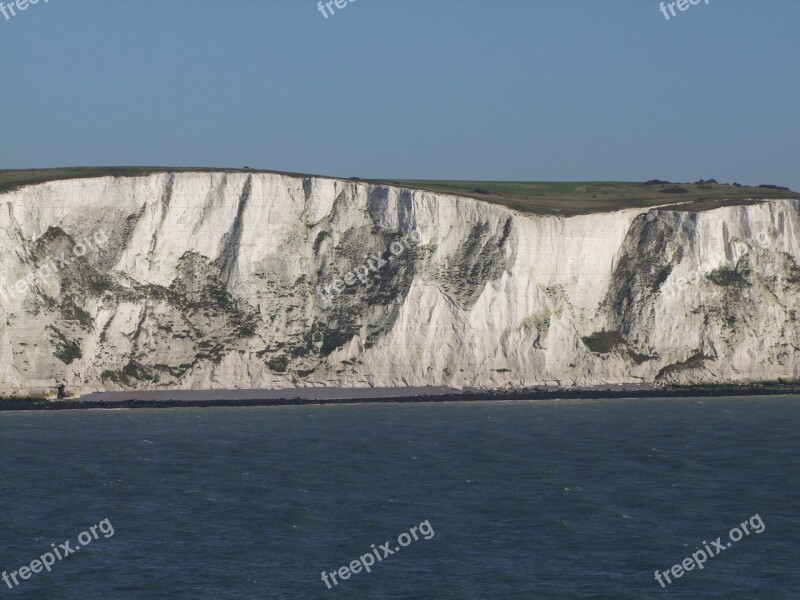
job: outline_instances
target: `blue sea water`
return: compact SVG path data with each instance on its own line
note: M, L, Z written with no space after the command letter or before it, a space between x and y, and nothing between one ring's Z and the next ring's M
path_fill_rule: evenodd
M102 536L12 589L0 582L0 597L43 599L469 599L800 598L800 398L766 398L638 400L117 411L81 411L50 413L0 413L0 449L3 455L0 485L0 570L14 572L56 546L108 518L115 535ZM698 549L757 514L765 525L662 590L653 571L666 571ZM329 590L321 578L389 541L394 549L399 535L427 520L434 536L422 537Z

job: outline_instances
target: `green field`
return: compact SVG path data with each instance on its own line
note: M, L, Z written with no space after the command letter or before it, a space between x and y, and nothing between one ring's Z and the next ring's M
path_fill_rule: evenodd
M352 178L360 182L401 187L470 197L505 206L514 210L539 214L572 215L612 211L625 208L645 208L660 205L675 205L684 210L706 210L720 206L752 203L755 199L800 198L799 193L767 187L753 187L703 182L686 184L619 182L508 182L401 180L363 180ZM204 172L213 171L259 173L272 173L276 172L244 169L171 168L153 167L82 167L76 168L17 170L0 170L0 194L22 186L51 181L77 178L111 176L133 176L164 172ZM283 173L294 176L310 176L298 173Z
M544 214L574 215L613 211L624 208L645 208L659 205L678 204L687 210L706 210L720 206L752 203L754 199L800 198L800 193L766 188L707 183L677 184L655 184L631 182L506 182L460 181L385 180L372 182L471 197L505 206L517 211Z

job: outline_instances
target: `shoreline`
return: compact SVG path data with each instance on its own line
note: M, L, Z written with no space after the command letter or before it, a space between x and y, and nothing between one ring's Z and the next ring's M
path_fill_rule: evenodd
M800 383L670 387L620 386L601 388L534 388L518 390L491 390L479 389L453 390L445 388L305 388L274 390L187 390L96 393L81 397L60 400L13 398L0 400L0 412L21 411L47 411L101 409L139 409L302 406L465 402L544 400L567 400L726 397L800 395Z

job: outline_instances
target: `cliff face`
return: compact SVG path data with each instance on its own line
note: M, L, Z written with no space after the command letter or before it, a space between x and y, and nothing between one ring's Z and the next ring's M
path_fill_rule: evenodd
M785 199L697 212L636 209L574 217L527 215L472 199L346 181L257 173L165 173L144 176L80 179L39 184L0 194L0 393L37 393L62 378L73 392L111 389L446 385L460 386L583 385L658 381L675 383L771 380L797 377L800 202Z

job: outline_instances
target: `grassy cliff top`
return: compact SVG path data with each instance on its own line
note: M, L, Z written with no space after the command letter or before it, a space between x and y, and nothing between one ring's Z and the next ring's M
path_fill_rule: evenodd
M627 208L645 208L660 205L671 205L682 210L706 210L721 206L753 203L762 200L785 198L800 199L800 194L777 186L743 186L736 184L720 184L713 180L678 184L656 180L644 183L632 182L504 182L470 181L394 180L363 180L351 178L365 183L393 186L469 197L505 206L514 210L539 214L573 215L612 211ZM73 168L14 170L0 170L0 194L24 186L59 180L111 176L138 176L162 172L213 172L276 173L280 172L248 169L232 169L141 167L78 167ZM279 173L290 176L307 177L312 175L297 173Z
M573 215L612 211L627 208L644 208L661 205L673 205L682 210L707 210L721 206L755 203L760 200L793 198L800 199L800 194L777 186L744 186L736 184L719 184L713 180L678 184L654 180L646 183L630 182L509 182L385 180L378 183L471 197L505 206L514 210L539 214Z

